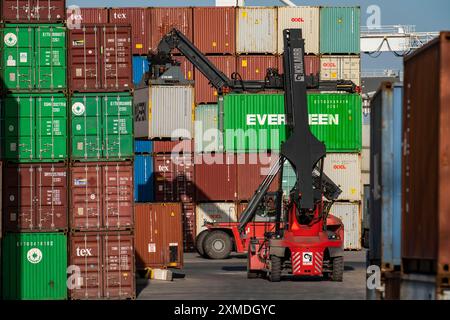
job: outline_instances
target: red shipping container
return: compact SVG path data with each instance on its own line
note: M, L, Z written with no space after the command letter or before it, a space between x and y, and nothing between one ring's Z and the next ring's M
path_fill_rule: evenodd
M133 299L136 297L135 280L135 268L134 237L130 233L118 232L89 233L82 232L70 234L70 260L69 265L79 268L81 281L77 283L77 279L73 279L72 285L79 284L78 288L69 289L70 297L77 300L83 299Z
M173 56L174 60L180 62L181 71L184 76L185 79L188 80L194 80L194 66L188 61L186 57L182 56Z
M53 23L64 22L66 19L66 0L60 0L2 0L0 9L1 15L1 20L6 23Z
M194 33L194 43L200 51L206 54L235 54L236 48L235 42L236 38L235 32L236 28L235 7L196 7L193 9Z
M67 7L67 25L69 29L80 27L85 24L99 23L101 24L108 23L108 8L82 8L71 6Z
M153 152L157 154L180 153L191 153L194 151L193 146L193 140L174 140L176 141L168 140L170 141L164 140L153 140Z
M193 252L195 249L196 227L196 222L195 203L190 202L182 204L183 216L183 246L185 252Z
M177 154L159 154L154 157L155 201L168 202L193 202L195 193L194 176L194 166L192 154L185 154L181 155Z
M66 231L68 227L67 210L68 212L68 198L67 194L68 186L68 169L66 164L11 164L5 165L3 173L3 210L4 230L9 231L24 231L28 232L39 231Z
M305 72L307 75L311 75L311 74L315 75L319 75L320 73L320 58L319 56L311 55L306 55L304 56L305 68ZM281 75L284 71L283 70L283 61L282 56L278 56L278 64L279 72Z
M237 71L241 76L243 80L264 80L268 68L278 68L278 57L269 55L259 56L251 56L243 55L237 57Z
M217 103L217 90L209 85L209 80L199 71L195 69L195 103ZM227 76L231 78L232 73L236 71L236 56L211 56L207 58L221 71Z
M196 194L196 201L232 201L237 200L237 176L236 155L228 153L226 154L219 153L215 154L195 154L195 172Z
M111 23L131 25L132 27L132 54L137 55L143 55L148 54L150 47L151 28L150 11L148 8L109 8L109 22Z
M133 166L131 162L91 162L87 163L74 163L71 168L71 183L70 187L71 197L70 215L71 229L77 231L120 230L129 230L134 227L133 202L133 190L134 186L133 181Z
M128 91L132 89L132 65L131 42L131 27L127 26L107 24L85 24L82 29L75 29L69 30L69 44L68 48L69 56L69 87L72 92L94 92L117 91Z

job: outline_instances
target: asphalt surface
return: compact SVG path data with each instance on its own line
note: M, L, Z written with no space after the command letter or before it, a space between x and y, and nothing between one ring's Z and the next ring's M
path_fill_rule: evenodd
M173 281L166 281L137 279L137 287L138 299L147 300L156 300L160 299L167 300L236 300L269 299L281 300L294 299L366 299L365 277L365 251L345 252L344 261L344 282L323 281L319 279L284 277L280 283L272 283L264 279L247 279L246 272L246 255L234 255L230 258L225 260L209 260L202 258L196 253L187 253L184 258L185 264L184 269L175 271Z

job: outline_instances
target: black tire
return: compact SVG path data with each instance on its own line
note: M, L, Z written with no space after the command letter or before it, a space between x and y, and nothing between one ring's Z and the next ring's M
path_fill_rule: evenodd
M199 255L206 258L207 257L204 250L204 241L206 237L210 231L208 230L203 230L196 238L195 246L197 253L198 251Z
M341 282L343 281L344 263L344 258L342 257L334 257L332 260L332 266L331 279L332 281Z
M228 258L231 253L232 249L232 241L229 235L225 232L218 230L210 231L205 238L203 248L206 256L212 259L224 259Z
M271 268L269 276L269 280L272 282L279 282L281 279L281 261L280 257L275 256L271 256Z

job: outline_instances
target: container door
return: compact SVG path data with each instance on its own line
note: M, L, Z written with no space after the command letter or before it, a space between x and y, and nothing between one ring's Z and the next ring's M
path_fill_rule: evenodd
M0 11L3 9L2 15L2 19L6 22L11 22L24 21L31 22L34 5L33 2L36 0L2 0Z
M154 159L154 165L155 187L155 200L163 202L170 202L175 201L176 196L175 193L174 182L175 176L173 163L171 159L171 155L157 155Z
M188 155L184 155L182 156L178 156L174 158L174 171L176 175L175 180L175 185L176 201L188 202L192 202L194 199L194 187L193 183L194 177L193 178L194 173L193 162L192 156Z
M150 155L136 155L134 159L134 168L135 172L134 177L134 202L150 202L154 201L153 182L154 181L153 174L153 157Z

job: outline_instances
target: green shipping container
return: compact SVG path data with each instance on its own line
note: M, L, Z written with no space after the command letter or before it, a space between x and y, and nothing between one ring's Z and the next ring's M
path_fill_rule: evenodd
M281 142L286 140L284 108L284 94L229 94L224 97L224 143L225 151L234 152L252 152L265 151L269 149L276 151L280 149ZM359 94L339 94L316 93L308 95L308 102L309 120L311 131L319 140L324 142L328 152L359 152L362 147L362 102Z
M3 281L3 298L6 300L60 300L67 299L67 235L60 233L11 233L4 236L2 245L3 261L2 277Z
M86 161L103 160L110 161L132 159L133 155L133 110L132 97L130 93L90 93L88 94L74 94L71 99L71 158L74 160Z
M26 24L22 25L8 24L1 30L2 72L2 79L7 90L12 92L25 91L63 91L67 86L67 58L66 29L63 25L51 24Z
M320 10L320 53L325 54L360 54L360 7L322 7Z
M62 94L12 94L5 97L2 102L2 135L3 157L8 160L26 163L29 162L56 162L63 161L68 157L67 138L67 98Z

